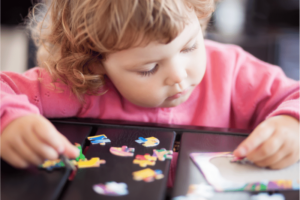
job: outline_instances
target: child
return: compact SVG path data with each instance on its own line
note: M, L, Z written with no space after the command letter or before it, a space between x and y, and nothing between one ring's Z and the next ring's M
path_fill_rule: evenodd
M25 168L30 164L39 164L45 159L55 159L62 153L69 157L75 157L78 153L76 149L65 137L60 134L46 118L65 117L73 117L109 119L187 125L225 127L254 130L250 135L234 152L235 156L246 157L258 165L275 169L287 167L299 160L299 83L286 77L280 68L260 61L238 47L204 40L203 35L208 19L214 9L214 2L210 0L148 0L99 0L95 1L85 0L52 0L48 6L44 16L38 21L39 15L33 12L32 24L33 35L37 42L38 48L38 67L21 74L6 72L1 73L1 138L2 142L1 157L15 167ZM43 9L39 7L39 14L43 14Z

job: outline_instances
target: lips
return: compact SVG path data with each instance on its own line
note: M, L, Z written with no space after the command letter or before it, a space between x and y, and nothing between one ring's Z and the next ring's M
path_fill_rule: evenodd
M173 100L178 98L186 94L189 90L190 89L187 89L182 92L180 92L174 95L167 98L167 100Z

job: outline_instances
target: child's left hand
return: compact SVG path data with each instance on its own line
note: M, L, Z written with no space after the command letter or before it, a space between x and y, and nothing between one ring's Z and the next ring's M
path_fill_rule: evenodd
M233 153L238 157L246 157L257 165L261 167L268 167L272 169L279 169L287 167L295 163L299 160L299 126L300 124L298 120L290 116L285 115L281 115L270 118L259 124L249 136L248 138L243 141Z

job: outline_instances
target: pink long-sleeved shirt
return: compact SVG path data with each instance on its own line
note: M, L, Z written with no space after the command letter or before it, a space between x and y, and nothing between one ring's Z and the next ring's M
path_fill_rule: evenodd
M207 68L203 79L193 92L187 101L177 107L167 108L145 108L137 106L124 99L108 79L106 81L108 90L104 95L98 96L85 95L86 104L82 105L66 86L59 84L54 84L59 88L55 90L51 82L51 78L47 72L40 68L34 68L21 75L13 72L2 72L0 80L1 88L1 132L13 119L32 113L39 113L47 118L64 117L76 117L123 120L146 122L217 127L226 127L242 129L249 129L253 128L266 118L274 115L287 114L299 119L299 83L286 77L280 68L261 61L247 53L237 46L220 44L212 41L205 41L207 56Z
M245 129L251 129L267 118L272 116L285 114L293 116L299 120L299 82L287 78L279 67L271 65L261 61L234 45L225 45L210 41L205 41L207 56L207 68L203 79L200 84L196 87L187 101L176 107L168 108L145 108L134 105L121 96L109 79L106 80L108 91L102 96L84 96L86 104L82 105L66 86L56 83L59 89L55 90L52 84L50 75L44 70L40 68L34 68L21 75L13 72L2 72L0 79L1 91L0 95L1 101L1 131L12 121L19 117L33 113L38 113L49 118L74 117L108 119L187 125L218 127Z

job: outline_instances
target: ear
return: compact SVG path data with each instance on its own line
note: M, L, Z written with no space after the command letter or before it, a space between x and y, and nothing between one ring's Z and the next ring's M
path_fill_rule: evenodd
M96 75L105 75L106 73L106 71L104 65L100 62L93 62L89 64L88 67L89 72Z

